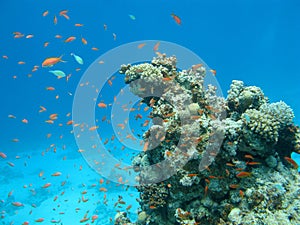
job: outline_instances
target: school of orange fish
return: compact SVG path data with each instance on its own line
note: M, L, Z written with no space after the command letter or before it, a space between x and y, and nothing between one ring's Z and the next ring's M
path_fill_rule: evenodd
M40 68L47 69L54 67L57 63L65 62L63 59L63 55L59 56L55 56L45 57L41 65L35 64L27 77L31 77L33 73L39 70ZM46 10L40 14L43 18L48 18L52 16L54 26L58 24L60 19L72 20L69 14L69 10L62 10L58 13L53 15L52 13ZM110 184L109 180L105 181L102 177L97 184L93 184L90 186L97 188L99 192L104 193L103 198L104 205L107 205L108 199L107 195L109 191L107 187L101 185ZM58 126L79 126L83 129L87 128L90 130L97 130L100 126L93 126L89 127L84 124L78 124L71 119L68 119L65 124L59 122ZM96 222L98 219L98 214L90 215L87 211L78 222L88 224ZM114 204L114 207L119 208L124 207L126 211L130 211L132 205L125 202L120 195L118 199ZM18 39L22 38L31 39L36 36L33 34L25 34L16 30L13 34L13 39ZM13 162L7 161L7 154L11 155L11 152L0 151L0 159L7 162L5 163L14 169L15 165ZM62 39L65 44L75 41L79 37L71 36L64 38L62 35L58 34L53 37L56 39ZM65 78L67 83L73 74L64 75L63 71L53 70L55 71L49 71L56 75L58 79ZM54 125L59 115L58 113L51 113L45 123ZM55 144L51 144L46 150L42 152L42 157L51 150L56 154L57 148ZM23 208L25 204L16 200L11 203L12 206L16 208L16 211ZM82 197L77 201L83 203L88 201L89 199L85 197L88 191L83 191L80 193ZM113 104L100 101L97 105L99 109L109 107ZM41 188L48 190L54 185L50 182L45 181ZM125 105L121 106L125 112L129 110L131 112L141 110L141 108L129 108ZM172 12L171 16L178 25L182 24L181 19ZM124 186L123 189L126 189L126 181L123 181L122 177L118 177L119 184L115 186ZM63 173L60 171L53 171L50 177L60 177ZM40 113L47 113L47 108L41 105L37 111ZM127 120L117 125L121 130L127 126L128 120ZM83 63L82 58L72 53L74 58L79 64ZM80 38L82 45L88 46L88 40L82 36ZM45 218L41 216L42 217L34 219L34 223L41 223L45 221ZM159 51L160 42L157 42L153 47L153 51ZM52 86L46 86L45 91L54 91L57 89ZM45 41L42 47L47 48L51 47L50 41ZM142 124L142 127L147 127L149 123L149 119L145 119ZM44 171L41 171L37 174L39 178L47 179L44 176ZM134 119L143 119L142 113L137 113ZM26 118L22 118L20 122L26 124L31 122ZM7 117L11 119L17 119L14 112ZM109 87L113 85L114 76L108 81ZM81 23L74 23L74 27L82 27L85 25ZM1 220L6 217L4 208L1 213ZM25 217L22 225L29 225L30 223ZM3 60L10 60L9 55L2 55ZM8 198L14 195L14 190L12 190L7 194ZM21 60L16 63L22 65L26 64L26 60ZM100 49L92 45L91 50L96 52ZM142 48L147 44L143 43L137 46L138 50ZM53 219L49 222L57 224L61 221ZM108 24L103 24L104 31L108 30ZM19 138L15 138L10 141L13 142L20 142ZM104 115L101 122L109 122ZM33 184L23 185L23 189L34 185ZM116 33L112 33L113 40L117 39ZM61 182L60 186L64 186L67 182L67 180ZM130 19L134 20L136 19L134 15L129 15ZM150 107L144 107L142 112L146 112ZM135 138L127 134L126 138L133 139ZM53 200L55 202L60 196L56 195ZM12 79L16 80L19 76L13 75ZM82 87L90 84L86 83L78 85ZM32 204L33 209L28 213L31 214L36 206ZM71 113L66 113L67 118L71 117ZM112 142L115 137L114 133L110 139ZM104 140L104 144L108 143L109 139L108 138ZM48 133L46 138L50 138L52 134ZM21 158L21 155L16 155L15 159ZM84 151L83 149L76 150L80 153ZM100 64L106 63L104 61L97 62ZM60 95L56 94L55 98L58 99ZM66 160L67 156L63 156L63 160ZM79 170L82 170L82 165L80 165ZM14 220L9 223L14 225ZM80 68L76 68L76 72L80 70ZM76 212L80 210L80 208L76 208ZM72 96L72 92L67 93ZM109 218L110 222L114 219ZM96 90L97 94L99 91L97 88ZM125 149L124 145L121 150ZM115 96L113 100L117 100ZM116 167L120 167L120 165L116 165ZM64 190L60 195L64 194ZM63 135L59 137L62 139ZM61 148L64 149L66 145ZM0 200L3 202L6 200Z

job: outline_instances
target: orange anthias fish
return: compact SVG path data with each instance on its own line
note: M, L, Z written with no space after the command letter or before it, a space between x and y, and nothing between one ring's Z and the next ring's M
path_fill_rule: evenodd
M140 49L142 48L147 44L144 43L142 43L138 45L139 50Z
M209 71L213 73L213 75L216 75L216 70L212 69Z
M46 16L50 13L49 12L47 9L46 11L44 11L42 15L45 17Z
M44 218L38 218L40 219L36 219L35 222L43 222L44 220Z
M56 15L55 15L53 19L54 26L55 25L56 25L58 21Z
M68 10L61 10L59 13L60 16L64 15L62 14L67 14Z
M53 87L46 87L46 90L50 91L54 91L56 89Z
M66 62L62 60L62 56L58 57L50 57L45 59L42 64L42 67L51 67L56 64L60 62Z
M160 44L159 40L154 46L153 49L154 51L158 51Z
M247 162L246 165L260 165L261 163L260 162L256 162L252 161L253 162Z
M92 223L94 223L94 221L98 219L98 215L93 215L92 218Z
M91 131L93 131L98 129L100 127L98 126L93 126L88 129Z
M29 39L34 37L34 35L30 34L28 35L26 35L26 39Z
M245 178L251 176L251 172L247 172L243 171L239 173L236 175L236 177L241 178Z
M178 16L173 13L171 15L175 21L178 25L181 25L181 20Z
M284 159L288 162L296 169L298 169L299 166L298 165L294 160L288 157L284 157Z
M82 37L81 39L82 43L86 45L87 44L87 40L86 39Z
M12 205L18 207L24 206L22 203L18 202L12 202Z
M63 41L66 43L74 41L76 38L75 36L71 36L69 37L65 40Z
M47 188L51 186L51 183L47 183L43 185L42 188Z
M99 189L101 192L107 192L107 189L103 187Z
M68 10L64 10L60 11L59 15L64 17L69 20L70 18L67 14Z
M245 158L254 160L254 157L252 155L248 154L247 154L243 156L245 157Z
M59 172L54 172L56 173L51 174L51 176L59 176L63 173Z
M104 103L100 102L98 105L99 108L106 108L108 106Z
M8 157L7 156L5 153L1 152L0 153L0 157L4 159Z

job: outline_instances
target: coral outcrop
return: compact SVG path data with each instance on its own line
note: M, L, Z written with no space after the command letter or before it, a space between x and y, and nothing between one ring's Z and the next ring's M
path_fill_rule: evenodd
M140 210L137 222L130 222L126 217L126 213L120 213L116 216L115 224L163 225L197 225L254 224L258 225L273 224L300 224L300 182L296 164L290 157L292 152L300 153L300 136L299 127L293 124L294 115L292 110L285 102L271 103L259 87L251 86L245 86L242 81L233 81L226 99L216 95L216 87L204 84L208 71L203 65L194 65L191 69L180 71L176 69L176 57L167 57L163 54L159 54L152 62L136 65L122 65L120 72L125 74L125 82L130 85L132 92L142 98L144 103L152 108L151 115L153 125L143 136L145 142L144 151L136 156L133 161L133 166L139 174L137 178L139 184L137 188L140 193Z

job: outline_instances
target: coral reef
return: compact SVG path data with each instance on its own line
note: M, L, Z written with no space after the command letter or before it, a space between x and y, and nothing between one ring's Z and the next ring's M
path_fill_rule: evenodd
M133 93L142 98L144 103L152 108L151 116L153 124L149 130L144 133L143 137L145 142L144 150L133 159L133 166L139 174L137 178L140 184L137 188L140 193L140 210L137 222L130 222L125 213L118 213L115 219L115 224L162 225L197 224L206 225L241 224L246 225L254 224L258 225L273 224L300 224L300 182L296 164L290 157L292 152L300 153L300 129L292 123L294 115L292 109L282 101L271 104L260 88L253 86L245 86L242 81L233 81L226 99L216 95L216 89L213 85L204 86L207 69L201 65L194 65L191 69L178 71L176 67L176 56L168 57L164 54L160 54L151 61L153 62L136 65L122 65L120 72L125 74L125 82L129 84Z

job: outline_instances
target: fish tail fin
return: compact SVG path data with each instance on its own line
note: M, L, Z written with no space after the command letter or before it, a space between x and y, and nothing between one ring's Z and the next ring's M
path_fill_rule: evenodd
M67 63L66 62L68 61L62 60L62 57L65 55L63 54L59 57L60 61L61 62Z

